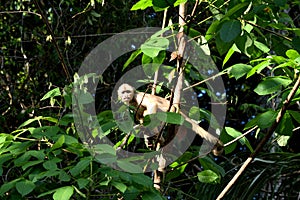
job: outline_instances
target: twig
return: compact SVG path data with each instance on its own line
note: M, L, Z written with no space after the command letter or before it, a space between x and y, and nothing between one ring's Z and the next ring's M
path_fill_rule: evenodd
M187 90L194 87L206 82L212 79L216 79L215 78L223 75L227 73L226 69L225 71L221 72L219 72L219 73L212 76L199 82L189 86L183 89L183 91Z
M298 78L287 98L283 103L283 105L278 114L275 121L269 129L267 133L263 139L260 142L253 153L250 155L244 163L239 170L227 185L219 195L216 200L221 200L234 184L244 171L247 167L253 160L256 156L262 149L263 147L271 137L273 133L276 129L283 117L287 109L300 85L300 76L298 76Z
M36 15L40 17L41 17L41 15L37 13L29 11L2 11L1 13L0 11L0 15L3 14L15 14L22 13L23 15L23 13Z
M57 42L53 31L51 28L48 20L43 13L43 12L37 0L34 0L34 3L36 7L37 7L44 22L45 23L48 30L52 38L52 40L57 52L62 65L64 71L66 75L68 81L71 83L72 81L70 77L70 75L66 65L64 59Z
M254 130L258 128L258 126L254 126L253 128L247 131L243 134L229 142L225 144L224 143L224 147L229 146L231 144L244 137L248 134Z
M291 42L293 40L290 38L285 36L274 31L263 27L259 25L253 23L244 19L242 19L242 20L251 25L258 28L273 34L277 36L282 38Z

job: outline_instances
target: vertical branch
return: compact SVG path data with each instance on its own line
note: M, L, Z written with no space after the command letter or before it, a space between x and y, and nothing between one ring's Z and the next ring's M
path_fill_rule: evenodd
M184 25L186 24L185 20L186 16L186 3L182 3L179 7L179 24L180 28L178 34L177 33L178 45L177 65L177 67L178 77L174 92L173 103L173 107L171 111L178 111L179 109L180 100L183 82L184 74L184 68L185 64L184 57L184 53L186 45L186 38L185 38L183 33L184 29Z
M157 70L154 75L154 80L151 93L153 95L155 95L157 83L158 75L158 70ZM167 10L169 9L165 9L164 11L164 15L162 25L162 29L166 28L165 27L167 15Z
M262 149L263 147L271 137L282 119L286 111L294 96L300 85L300 76L298 76L298 78L287 98L283 103L283 105L278 114L275 121L269 129L267 133L257 146L255 150L247 159L236 174L219 195L216 200L221 200L235 183L237 180L248 166Z
M49 33L50 34L54 45L59 57L59 61L60 60L64 71L66 75L67 79L70 83L72 82L69 71L68 70L67 66L64 60L63 56L59 47L53 31L50 25L48 20L45 15L44 15L42 10L37 0L34 0L34 3L35 5L38 9L41 15L44 22L45 23Z

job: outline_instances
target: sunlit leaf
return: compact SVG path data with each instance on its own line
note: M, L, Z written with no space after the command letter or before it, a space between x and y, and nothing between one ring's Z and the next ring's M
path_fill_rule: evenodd
M53 199L56 200L69 200L73 194L74 190L75 189L71 186L67 186L60 188L56 189L55 193L53 195Z
M61 93L59 88L54 88L56 89L53 89L49 91L42 97L41 101L42 101L49 98L57 96L61 96Z
M236 64L232 66L229 71L230 76L232 76L237 80L247 74L252 68L252 66L251 65L243 64Z
M205 170L197 173L198 179L200 182L207 183L217 183L219 178L218 174L217 174L211 170Z
M149 7L152 7L152 0L141 0L139 1L135 4L132 6L131 11L138 10L140 9L143 10Z
M282 87L286 87L287 86L291 83L292 83L292 80L289 79L284 77L268 77L258 84L258 85L254 90L257 94L262 95L266 95L274 93L279 91Z
M153 38L149 38L151 39L145 42L145 43L141 45L141 48L142 52L152 58L158 56L159 52L166 49L169 44L169 40L165 38L161 37L157 37Z

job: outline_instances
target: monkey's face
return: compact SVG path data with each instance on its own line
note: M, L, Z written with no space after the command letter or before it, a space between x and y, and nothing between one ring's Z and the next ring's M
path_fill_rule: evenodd
M118 90L118 96L121 101L126 104L129 105L129 102L133 99L134 95L134 91L132 87L130 85L124 84L120 86Z

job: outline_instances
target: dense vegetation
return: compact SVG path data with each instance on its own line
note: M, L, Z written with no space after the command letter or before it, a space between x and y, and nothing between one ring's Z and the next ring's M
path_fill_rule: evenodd
M147 0L133 1L117 0L65 1L10 0L0 3L0 38L1 42L0 91L0 199L173 199L216 199L250 155L251 162L226 193L224 199L299 199L300 183L300 133L299 129L300 117L299 91L300 45L300 3L296 0L234 0L230 1L216 0L199 1L191 0ZM72 94L86 82L93 81L94 75L79 77L77 73L87 55L99 44L117 33L140 27L162 27L165 21L165 28L179 31L178 20L178 6L187 3L187 13L185 17L185 33L202 47L206 47L219 72L214 74L215 78L222 77L226 90L226 98L222 97L227 109L224 127L219 138L227 145L222 156L216 157L210 154L204 157L198 157L201 138L197 137L187 151L167 168L165 180L162 184L162 192L154 189L150 174L123 172L132 167L127 163L120 163L122 170L116 170L98 161L85 144L90 138L83 139L75 126L72 106ZM116 144L129 151L137 151L145 147L137 138L131 137L124 146L122 143L126 135L117 127L111 111L111 98L114 87L123 74L135 65L154 63L165 64L167 70L174 70L175 66L174 61L169 62L171 53L163 50L167 47L160 43L154 47L137 50L122 56L112 63L102 76L96 76L99 82L94 103L99 123L107 136ZM196 73L198 69L187 64L186 71L186 80L191 84L203 83L192 87L198 95L199 106L204 114L199 121L203 127L209 127L210 99L218 96L205 85L208 80ZM81 101L94 102L93 96L87 92ZM112 151L112 158L115 150L101 145L105 151ZM162 90L162 95L167 95L167 91ZM245 132L245 137L239 137ZM240 138L230 144L236 138Z

